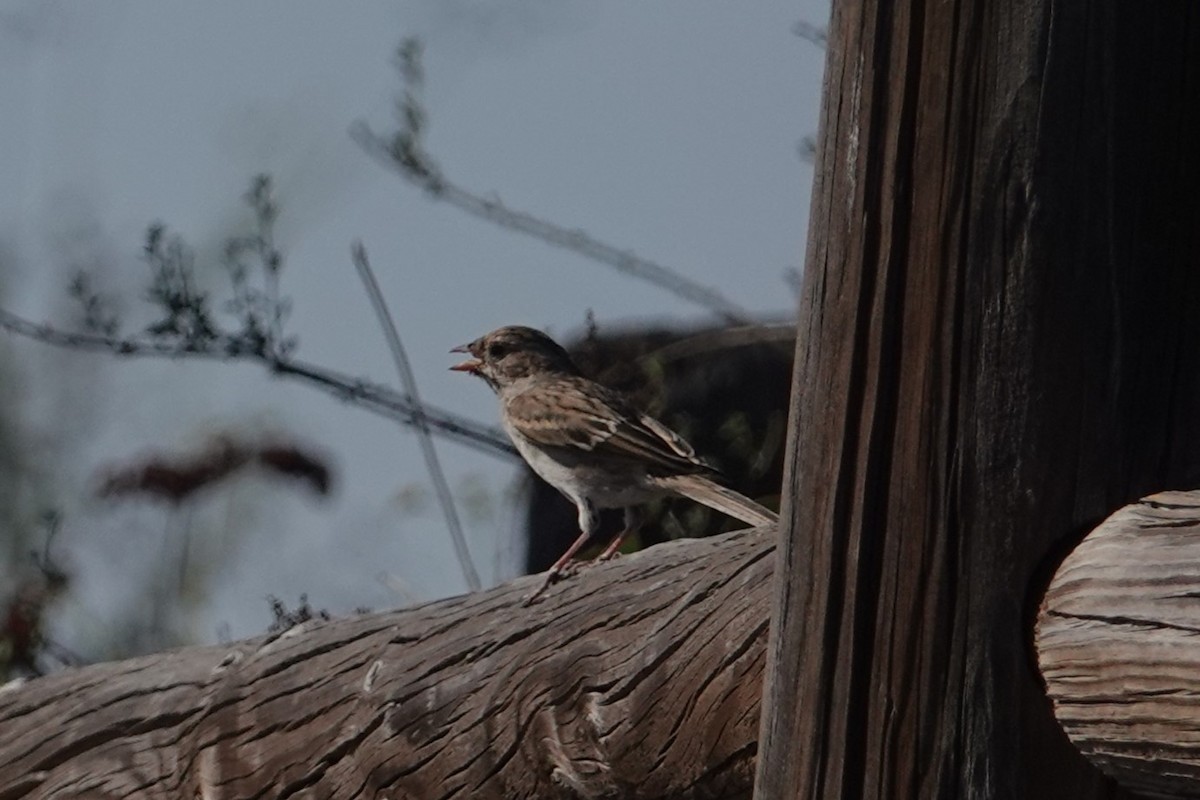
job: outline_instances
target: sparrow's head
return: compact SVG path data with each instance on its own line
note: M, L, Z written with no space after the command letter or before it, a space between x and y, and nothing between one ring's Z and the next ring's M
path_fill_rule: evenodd
M451 352L469 353L473 358L451 367L452 370L467 372L483 378L495 391L520 379L541 374L559 374L578 375L579 371L565 350L544 333L532 328L521 326L506 326L493 331L465 345L453 348Z

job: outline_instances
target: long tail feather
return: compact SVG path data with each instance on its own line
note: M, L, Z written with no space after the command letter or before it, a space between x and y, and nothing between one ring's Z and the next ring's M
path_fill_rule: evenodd
M755 501L733 490L722 486L707 478L697 475L688 475L658 478L656 482L676 493L742 521L749 525L757 526L778 523L778 515Z

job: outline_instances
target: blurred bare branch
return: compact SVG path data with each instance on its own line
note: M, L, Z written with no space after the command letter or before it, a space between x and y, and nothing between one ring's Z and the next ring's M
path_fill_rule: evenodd
M351 136L366 152L435 199L443 201L465 212L505 228L532 236L548 244L567 249L592 260L610 266L627 275L648 282L707 309L730 324L747 324L750 314L716 290L698 283L670 268L596 239L582 230L565 228L530 214L510 208L494 197L484 197L450 181L426 151L423 141L426 117L420 96L423 79L421 64L422 47L417 39L406 39L400 46L397 61L404 91L398 103L399 129L387 135L374 133L363 121L351 127Z
M796 151L797 155L802 162L810 165L815 164L817 143L814 135L805 135L796 143Z
M279 212L268 175L255 176L244 199L254 215L253 232L226 240L222 255L232 286L232 297L217 310L195 279L193 253L182 238L159 223L149 226L141 256L152 272L147 298L159 316L138 334L120 335L119 321L84 273L75 275L68 291L82 306L85 331L71 332L46 324L34 323L0 307L0 328L47 344L79 350L106 351L125 357L193 358L224 361L245 360L260 363L273 374L298 379L366 409L406 425L415 425L492 454L515 458L515 450L501 431L438 408L419 404L408 394L401 394L385 386L292 358L297 342L283 330L291 308L290 300L280 294L279 280L285 258L274 242L273 227Z
M826 49L828 44L828 28L818 26L803 20L794 23L792 27L792 33L798 37L821 49Z
M46 527L46 539L41 553L31 553L30 563L19 569L10 587L5 587L0 606L0 681L46 674L50 665L46 661L47 655L62 665L83 663L67 649L52 645L44 636L43 623L51 602L66 593L72 578L70 572L55 561L51 554L52 542L60 527L62 519L56 510L42 513L41 522Z
M416 411L409 397L380 384L295 359L280 360L250 346L240 337L218 337L202 349L189 342L165 341L144 336L124 337L63 331L46 324L33 323L0 307L0 327L15 334L51 345L85 351L106 351L122 357L147 357L228 361L244 360L260 362L274 374L301 380L334 396L401 423L412 425ZM432 429L441 435L490 454L516 458L516 452L501 430L426 404L422 417Z
M403 388L413 406L413 426L416 432L424 460L444 517L459 564L469 588L473 591L481 590L482 585L469 550L450 487L440 463L419 395L416 379L397 329L370 265L365 248L361 242L355 242L352 248L352 258L384 333Z
M301 592L298 603L294 609L289 608L284 601L273 595L268 595L267 599L272 611L273 619L267 631L272 634L279 634L311 620L329 621L333 616L325 609L315 609L310 605L307 594Z
M78 270L74 274L68 287L68 295L78 302L82 316L82 323L86 331L111 335L115 334L119 328L119 320L116 314L111 308L107 298L102 295L93 285L92 277L85 270Z

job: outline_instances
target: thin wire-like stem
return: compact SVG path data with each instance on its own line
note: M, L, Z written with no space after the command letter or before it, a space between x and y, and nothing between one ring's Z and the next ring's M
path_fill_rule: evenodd
M382 328L403 388L413 406L413 418L412 425L416 432L428 473L433 484L461 568L470 590L477 591L483 587L471 557L465 536L454 502L452 493L439 459L429 427L425 419L415 376L393 319L373 272L364 245L359 241L352 245L352 259Z
M186 595L191 554L191 539L193 531L195 505L190 503L184 507L182 512L183 516L180 534L180 541L177 571L176 603L181 603Z
M226 361L252 361L264 364L273 374L301 380L340 399L350 401L370 411L408 425L414 424L417 412L411 399L385 386L309 363L289 358L283 359L245 345L240 339L226 337L216 339L202 347L159 338L139 337L123 337L101 334L63 331L52 326L31 322L0 307L0 327L20 336L54 346L85 351L106 351L122 357L148 357ZM433 432L495 456L517 458L517 453L503 433L496 429L432 406L422 405L421 418Z

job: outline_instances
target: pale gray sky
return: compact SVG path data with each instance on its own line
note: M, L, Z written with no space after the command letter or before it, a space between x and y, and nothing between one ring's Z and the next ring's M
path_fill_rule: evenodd
M829 10L824 2L470 2L466 0L334 3L293 0L188 3L162 0L0 0L0 240L15 257L0 276L5 307L37 320L69 320L63 289L70 264L92 264L106 289L135 298L146 275L137 255L146 223L162 219L195 245L216 287L215 246L247 223L239 198L256 172L273 173L283 211L276 233L288 259L284 281L303 358L394 384L388 353L348 257L350 241L361 237L372 257L427 399L465 415L494 422L494 399L484 386L449 371L448 349L500 324L521 322L566 335L578 331L589 308L602 328L641 320L707 322L704 311L580 257L484 224L428 199L364 155L346 134L355 119L386 129L399 84L390 60L403 35L424 37L430 151L454 181L517 207L660 261L764 315L790 315L794 302L782 274L802 261L811 170L796 155L796 142L816 129L823 52L790 32L798 20L824 26ZM86 650L88 636L136 604L147 562L161 557L166 512L157 506L101 503L89 494L98 467L151 449L193 446L218 429L291 431L330 454L340 471L339 493L325 505L269 481L242 481L204 497L192 513L197 546L234 549L196 599L189 619L195 639L210 642L223 622L235 637L260 632L269 619L264 595L293 600L301 592L333 612L406 603L377 576L388 572L423 601L464 589L434 502L415 513L395 500L427 484L412 432L298 385L266 379L252 366L131 362L2 341L22 380L21 418L40 471L36 488L67 514L59 544L77 570L77 586L55 621L60 636ZM470 520L471 547L487 584L513 575L518 565L511 466L444 442L440 446L453 486L483 485L494 497L493 516Z

